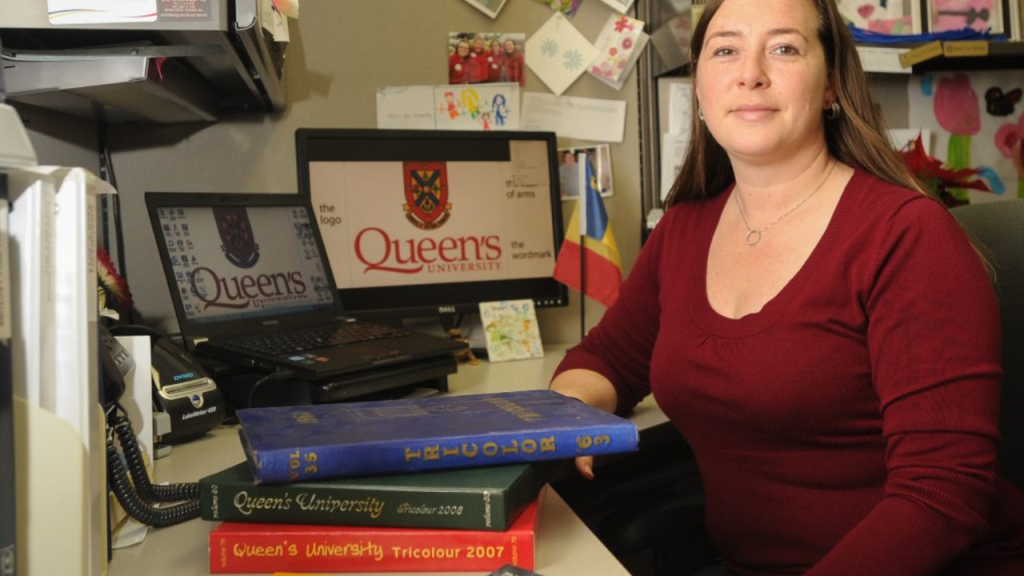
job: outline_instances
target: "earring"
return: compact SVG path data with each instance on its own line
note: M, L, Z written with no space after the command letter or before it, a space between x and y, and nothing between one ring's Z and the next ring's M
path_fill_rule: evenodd
M702 107L698 107L698 109L697 114L700 121L703 122L705 119Z
M828 120L834 120L838 118L841 114L841 110L840 106L836 100L831 102L829 110L824 114Z

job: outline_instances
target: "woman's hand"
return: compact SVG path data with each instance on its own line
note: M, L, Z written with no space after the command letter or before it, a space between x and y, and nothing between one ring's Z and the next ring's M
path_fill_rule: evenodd
M592 371L579 369L574 369L561 373L551 382L550 389L608 412L613 412L617 402L617 394L611 382L602 375ZM593 465L594 460L592 456L582 456L575 459L575 467L583 478L590 480L594 478Z
M593 456L582 456L575 459L575 465L577 470L582 477L587 480L591 480L594 478L593 467Z

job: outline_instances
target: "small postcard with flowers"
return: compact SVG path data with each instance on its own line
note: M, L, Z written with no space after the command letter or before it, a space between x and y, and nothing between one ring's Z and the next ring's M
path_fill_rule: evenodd
M595 46L598 51L598 57L591 62L589 72L596 77L610 84L615 85L628 74L630 67L637 59L639 52L643 49L647 38L643 31L645 22L619 14L613 14L609 18L595 42Z
M526 64L555 95L561 95L588 69L588 65L598 56L598 51L572 24L562 13L556 13L526 42Z
M497 362L544 357L543 349L533 301L529 299L492 302L483 302L479 304L481 322L484 328L488 353L489 362Z

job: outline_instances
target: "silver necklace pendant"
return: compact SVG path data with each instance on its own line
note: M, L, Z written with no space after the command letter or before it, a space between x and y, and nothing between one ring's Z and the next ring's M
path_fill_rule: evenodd
M745 237L745 241L747 245L752 246L756 245L761 239L761 231L757 230L749 230Z

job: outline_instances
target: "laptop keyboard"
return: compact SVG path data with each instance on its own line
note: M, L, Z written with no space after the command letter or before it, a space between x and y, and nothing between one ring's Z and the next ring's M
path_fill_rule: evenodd
M412 333L401 329L378 324L351 323L332 327L312 329L251 337L232 340L231 345L236 348L273 356L289 355L298 352L340 345L371 341L375 340L410 336Z

